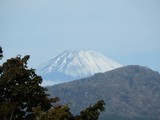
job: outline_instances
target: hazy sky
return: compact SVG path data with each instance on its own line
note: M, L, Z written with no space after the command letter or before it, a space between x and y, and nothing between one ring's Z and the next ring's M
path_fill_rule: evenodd
M35 69L38 65L47 61L65 50L92 50L97 51L114 60L124 65L136 64L149 67L156 71L160 71L160 0L0 0L0 44L3 48L4 53L4 57L2 62L11 57L14 57L18 54L24 55L28 54L32 56L28 64Z

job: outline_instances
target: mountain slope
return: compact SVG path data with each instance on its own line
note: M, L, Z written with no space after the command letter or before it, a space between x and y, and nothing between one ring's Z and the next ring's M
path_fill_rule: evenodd
M65 51L62 53L45 64L44 64L37 68L37 73L41 75L45 80L51 80L55 81L57 80L62 82L66 82L72 80L82 78L89 76L90 76L96 73L108 71L117 68L121 67L123 66L110 59L106 57L99 53L92 51Z
M112 120L116 119L121 120L119 119L126 120L159 120L160 118L160 74L148 68L139 66L128 66L120 68L108 72L95 74L95 75L90 77L79 80L66 83L52 86L48 87L50 96L57 96L65 103L70 103L72 110L76 113L87 106L101 99L105 100L106 104L106 111L101 117L101 119L106 120Z

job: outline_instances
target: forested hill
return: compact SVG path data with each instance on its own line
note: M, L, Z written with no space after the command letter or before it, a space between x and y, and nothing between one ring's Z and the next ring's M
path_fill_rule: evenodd
M146 67L139 66L135 65L130 65L132 66L127 66L113 70L108 72L95 74L96 75L83 79L62 84L52 86L48 87L50 96L58 96L64 103L68 103L71 107L73 112L77 113L86 106L96 102L98 100L103 99L106 103L106 110L101 116L101 120L160 120L160 74Z

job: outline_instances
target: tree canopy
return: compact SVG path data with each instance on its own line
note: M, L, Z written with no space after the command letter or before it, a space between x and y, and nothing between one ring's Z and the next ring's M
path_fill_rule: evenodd
M90 106L81 112L80 115L74 116L70 111L69 107L66 105L62 105L56 104L59 99L60 98L49 98L49 94L46 94L47 89L39 85L42 83L42 78L36 74L34 69L29 69L27 65L27 62L30 57L31 56L27 55L22 58L19 55L15 58L8 59L1 67L0 74L0 117L1 120L97 120L99 116L100 112L104 110L104 105L105 105L104 101L98 101L95 105L91 106Z
M0 104L0 110L3 111L2 114L4 111L6 115L5 119L8 119L12 117L14 117L14 119L22 120L23 118L27 119L31 119L34 114L32 108L35 107L40 106L43 111L44 111L48 110L51 106L51 99L50 99L46 96L49 96L44 92L47 90L39 85L42 81L42 78L39 76L35 74L34 69L28 69L27 65L27 61L29 58L29 56L28 55L21 59L20 57L12 58L8 60L3 64L1 68L0 79ZM0 117L0 118L5 116L5 115L1 114ZM7 109L5 112L4 109L4 108L8 108ZM5 106L10 106L8 107Z

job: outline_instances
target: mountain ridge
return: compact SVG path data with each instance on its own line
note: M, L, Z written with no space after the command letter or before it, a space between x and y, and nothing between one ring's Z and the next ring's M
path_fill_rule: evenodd
M106 103L106 112L101 116L101 120L105 120L105 118L109 120L113 120L117 116L123 120L160 120L160 103L159 105L160 97L160 76L159 72L148 69L150 68L134 65L130 65L132 66L127 66L103 73L98 73L90 77L78 80L47 87L51 96L58 96L63 103L69 103L73 112L77 113L84 108L89 105L94 103L98 100L103 99Z

